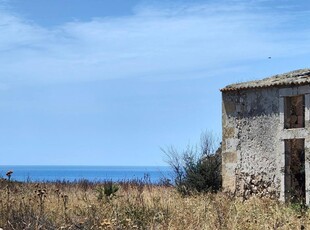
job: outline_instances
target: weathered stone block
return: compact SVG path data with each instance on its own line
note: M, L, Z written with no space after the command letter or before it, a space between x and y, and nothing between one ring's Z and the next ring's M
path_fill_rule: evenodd
M229 152L233 152L237 151L237 147L239 143L239 139L233 138L230 138L226 139L226 151Z
M231 163L237 163L237 153L235 152L227 152L222 154L222 159L224 164Z
M236 132L234 127L224 127L223 133L223 137L226 139L228 138L232 138L234 137Z

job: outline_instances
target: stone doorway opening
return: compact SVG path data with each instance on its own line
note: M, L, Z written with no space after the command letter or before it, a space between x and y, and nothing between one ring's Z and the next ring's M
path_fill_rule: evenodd
M300 202L305 203L306 199L305 184L305 139L286 139L285 142L285 196L287 201L296 202Z

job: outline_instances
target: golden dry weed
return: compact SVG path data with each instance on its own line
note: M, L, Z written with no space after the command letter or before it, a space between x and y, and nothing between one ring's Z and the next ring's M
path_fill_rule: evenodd
M130 183L122 183L114 197L107 199L98 199L98 188L104 184L84 182L80 183L27 183L11 182L10 187L11 192L9 202L7 198L6 188L8 180L0 180L0 226L4 229L132 229L173 229L177 230L182 229L198 230L205 229L302 229L310 229L310 212L295 205L283 204L274 200L253 197L245 201L240 198L233 198L223 193L211 194L201 194L185 197L180 196L174 188ZM6 204L7 200L10 204Z

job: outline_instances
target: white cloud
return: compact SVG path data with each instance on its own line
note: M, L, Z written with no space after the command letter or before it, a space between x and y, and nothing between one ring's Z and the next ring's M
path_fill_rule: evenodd
M148 78L180 78L205 76L209 73L237 67L232 63L263 59L269 56L278 57L285 57L309 53L310 43L309 29L305 28L300 28L293 31L286 28L283 24L300 17L308 18L309 12L301 16L297 14L288 15L260 10L256 10L252 2L249 6L239 1L234 1L234 4L190 5L167 7L153 7L144 5L137 8L133 16L114 18L97 18L87 22L69 22L56 28L44 28L17 16L3 8L0 17L0 82L7 83L27 82L31 83L49 83L63 81L83 81L113 78L143 77Z

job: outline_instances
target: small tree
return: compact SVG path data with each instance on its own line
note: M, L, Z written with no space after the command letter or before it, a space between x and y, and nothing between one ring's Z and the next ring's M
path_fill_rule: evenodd
M194 146L187 146L187 148L181 152L179 152L172 146L162 150L165 154L167 158L167 162L172 168L174 175L175 185L178 191L183 195L188 195L194 192L211 192L218 191L221 187L221 150L219 146L219 142L215 137L212 132L206 131L201 134L200 143L200 147Z

